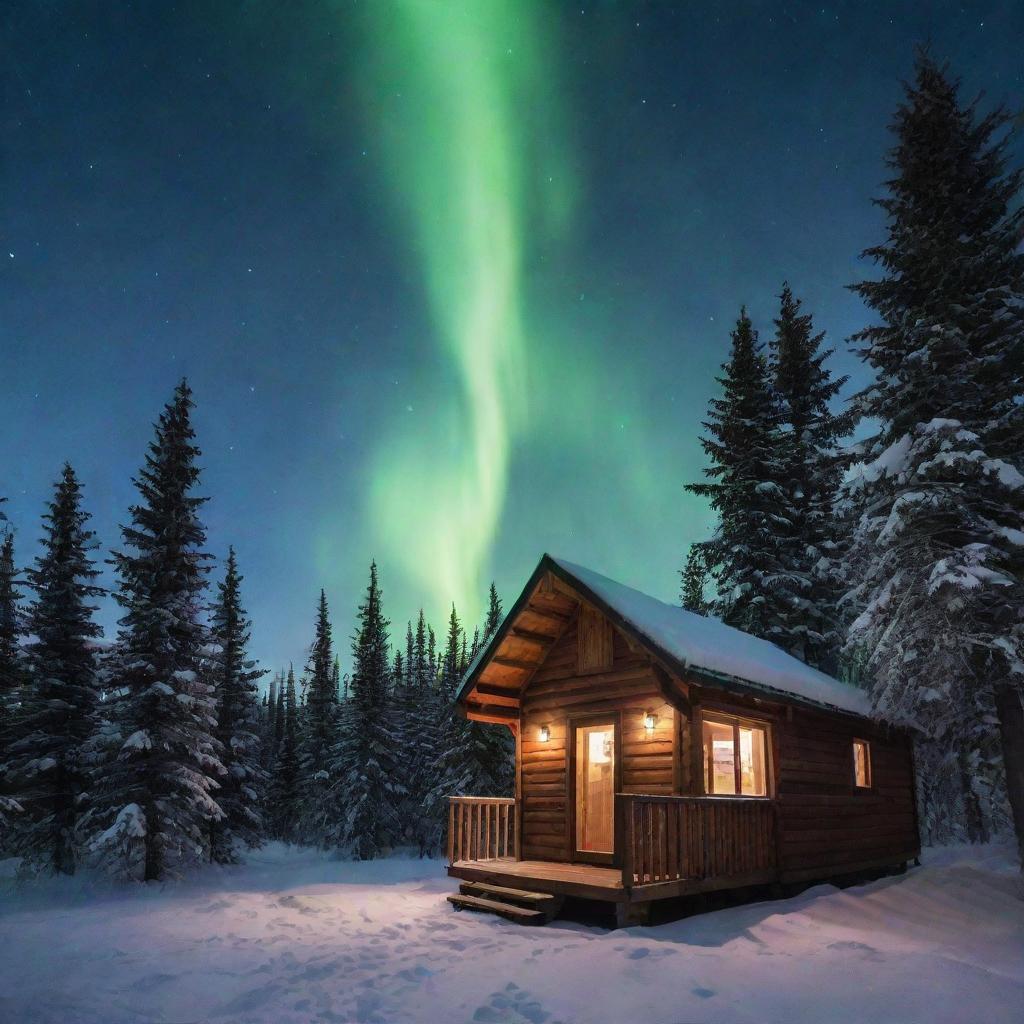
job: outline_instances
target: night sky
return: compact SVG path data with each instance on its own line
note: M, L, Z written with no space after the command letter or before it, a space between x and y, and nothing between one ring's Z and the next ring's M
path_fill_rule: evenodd
M545 549L673 600L686 547L711 529L708 508L681 488L701 475L700 423L741 302L767 338L781 282L788 278L837 349L833 369L865 379L844 340L867 316L845 285L872 272L857 254L881 238L881 213L869 203L885 177L886 131L917 43L925 40L963 76L965 91L1020 105L1024 96L1024 3L672 4L490 2L224 3L4 3L0 170L0 480L22 563L35 553L43 504L64 460L74 463L104 548L117 544L152 423L181 375L193 384L211 551L237 546L258 656L268 665L304 664L319 587L328 589L343 657L371 557L379 562L386 610L399 632L421 604L440 630L450 601L475 619L491 577L510 602Z

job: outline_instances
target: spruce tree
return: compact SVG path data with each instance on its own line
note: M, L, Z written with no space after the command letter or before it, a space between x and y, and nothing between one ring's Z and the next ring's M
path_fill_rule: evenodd
M424 613L420 608L414 634L410 623L407 629L406 646L407 650L406 671L407 681L404 704L405 737L403 744L407 766L405 774L405 805L408 809L404 839L416 847L421 857L431 852L436 832L428 805L429 795L433 787L431 774L438 756L438 698L435 683L430 674L427 628Z
M447 798L452 795L506 796L510 794L513 782L514 756L510 733L501 727L466 720L459 712L455 700L465 669L465 634L454 606L450 614L438 686L437 709L437 757L431 774L433 784L427 798L426 807L431 823L433 848L442 845L447 822Z
M701 615L707 614L708 606L705 591L708 580L708 574L704 551L701 545L696 543L691 545L684 568L681 573L681 588L680 597L683 608Z
M220 863L236 863L240 844L253 848L260 844L263 830L261 799L265 778L261 763L260 723L258 697L258 680L265 674L247 654L252 630L241 601L242 577L238 570L234 548L229 548L225 577L218 587L218 596L212 610L211 631L214 650L211 667L216 699L217 721L215 734L221 748L221 760L226 770L216 799L225 816L212 824L211 858Z
M286 678L285 674L282 670L276 698L276 707L274 718L273 748L275 758L282 743L285 729L286 715L285 700Z
M331 776L330 766L338 740L338 706L332 633L326 596L321 589L314 637L306 670L307 678L302 733L299 749L300 821L301 833L306 842L324 844L336 816L337 779Z
M206 857L211 825L224 815L214 796L224 771L214 736L216 710L212 687L203 675L203 656L209 633L199 617L206 580L205 530L197 513L206 499L193 493L199 481L198 455L191 419L193 405L191 389L183 380L160 416L142 468L134 482L141 500L130 509L130 524L122 527L123 549L112 556L120 578L116 598L124 609L117 641L117 660L111 684L118 696L115 712L123 740L114 760L103 767L93 847L104 861L135 877L159 881L171 867Z
M294 671L290 665L285 683L279 691L278 698L280 739L268 790L270 834L289 843L296 841L298 825L299 783L299 744L298 709Z
M0 540L0 724L2 724L5 698L11 697L21 681L22 669L19 644L20 629L19 622L17 573L15 566L13 533L7 530Z
M504 617L502 605L494 582L491 582L488 597L488 607L482 633L481 643L486 644L494 636Z
M283 689L283 673L279 671L274 673L269 686L265 702L266 707L262 745L264 765L269 768L273 764L273 760L276 754L277 712L279 690Z
M712 399L701 443L711 463L704 471L710 482L685 485L688 491L707 498L720 519L714 537L701 545L718 591L710 609L726 623L770 640L783 639L786 605L780 577L783 572L776 540L780 530L789 528L783 517L782 489L783 467L779 457L783 447L778 421L778 411L762 346L744 308L732 333L731 353L718 380L724 390L721 397Z
M352 642L353 665L351 678L350 715L348 727L337 752L336 773L344 783L344 827L339 839L356 859L369 859L380 855L402 832L396 811L406 794L395 764L404 754L389 703L390 680L388 622L383 613L376 564L371 563L366 596L359 607L356 630Z
M19 642L20 634L17 575L14 559L13 533L7 531L0 541L0 799L7 797L11 800L10 812L14 808L13 786L5 768L8 746L13 740L14 715L19 703L17 693L23 677L23 667ZM5 849L4 834L0 833L0 850ZM6 521L0 507L0 524Z
M833 510L840 478L839 440L848 432L848 416L833 413L830 405L848 378L833 379L825 363L833 352L822 347L824 332L815 332L811 315L802 311L787 282L780 295L780 308L771 345L773 374L782 431L780 439L782 468L776 536L780 572L772 592L780 623L771 638L786 650L810 664L834 672L841 639L838 621L839 590L834 569L837 554Z
M92 642L101 632L92 618L95 607L89 602L103 592L93 581L98 576L88 552L95 547L93 532L85 527L90 515L82 510L80 485L71 466L66 464L46 514L42 553L27 576L28 586L35 592L27 613L29 683L22 688L21 706L9 751L8 769L25 815L19 817L15 846L28 861L43 865L54 873L74 874L79 824L89 785L82 750L92 731L97 692Z
M882 278L852 285L881 320L854 337L862 357L874 371L874 380L856 399L856 411L877 427L859 446L860 462L849 471L841 505L854 534L847 563L848 654L866 668L876 709L891 719L915 725L927 737L918 749L918 775L923 787L923 822L928 839L985 838L1002 827L1008 788L1019 840L1024 840L1024 717L1021 710L1024 586L1021 523L1024 512L1024 406L1020 402L1024 356L1024 254L1019 250L1024 214L1020 199L1023 172L1006 168L1008 114L1001 110L986 114L958 99L958 83L925 52L896 115L887 195L878 201L888 218L887 238L864 254L883 266Z

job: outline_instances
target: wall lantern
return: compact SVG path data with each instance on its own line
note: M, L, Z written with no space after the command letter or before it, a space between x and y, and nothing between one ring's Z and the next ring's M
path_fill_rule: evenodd
M539 738L541 742L548 742L550 738L550 729L548 725L542 725L539 730Z
M647 711L644 715L643 722L645 730L649 733L654 731L657 723L657 716L651 711Z

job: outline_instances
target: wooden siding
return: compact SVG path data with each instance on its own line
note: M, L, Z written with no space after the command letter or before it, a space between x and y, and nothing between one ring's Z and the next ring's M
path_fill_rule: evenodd
M778 840L782 878L794 880L816 877L871 863L894 863L916 856L919 851L911 745L907 735L841 716L795 708L779 718ZM869 740L873 785L865 790L854 786L852 743L855 737Z
M621 716L621 779L623 792L662 794L673 793L675 719L672 708L665 703L646 655L632 651L620 633L613 629L611 668L604 672L579 672L577 621L571 622L531 679L522 696L521 755L522 858L571 861L574 847L570 832L572 791L569 782L567 740L571 719L591 715ZM653 711L658 719L650 735L642 724L645 711ZM538 740L541 726L548 726L551 738L545 742Z

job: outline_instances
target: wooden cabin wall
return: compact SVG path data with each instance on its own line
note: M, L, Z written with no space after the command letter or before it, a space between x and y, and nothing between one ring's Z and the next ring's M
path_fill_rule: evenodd
M677 725L673 709L665 703L645 654L632 651L619 631L612 629L611 667L603 671L579 669L577 621L570 623L530 681L523 695L521 715L521 756L518 794L522 801L522 858L567 861L574 855L570 830L572 789L569 783L567 739L570 716L621 713L621 770L622 792L666 794L673 793L674 749ZM658 718L651 735L643 727L643 714L652 709ZM539 731L544 724L550 729L550 740L540 742Z
M778 839L781 871L784 881L826 876L844 867L854 871L858 865L894 863L913 858L920 851L915 805L912 751L908 735L833 715L796 708L779 718ZM852 786L852 741L856 737L870 742L872 785L868 790Z

